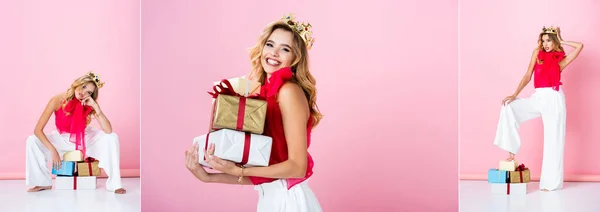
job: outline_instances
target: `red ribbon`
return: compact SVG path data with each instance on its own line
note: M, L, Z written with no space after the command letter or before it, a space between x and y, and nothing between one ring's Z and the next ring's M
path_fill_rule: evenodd
M507 195L510 194L510 183L507 183Z
M240 163L241 165L245 165L248 162L249 154L251 139L251 134L247 132L245 134L244 148L243 152L242 161Z
M77 176L73 176L74 184L73 185L73 189L76 190L77 190Z

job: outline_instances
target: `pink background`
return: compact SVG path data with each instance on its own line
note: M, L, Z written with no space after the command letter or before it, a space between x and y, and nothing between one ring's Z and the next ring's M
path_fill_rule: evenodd
M314 132L312 145L309 150L316 160L315 173L309 182L325 211L458 211L457 71L457 1L439 1L435 3L408 1L370 1L366 4L347 1L308 1L300 3L287 3L280 1L264 1L260 3L239 1L234 4L228 1L201 3L197 1L171 1L167 4L154 0L142 4L142 91L143 144L142 149L142 207L144 211L251 211L256 209L257 193L249 186L205 184L194 178L185 167L184 151L191 146L192 138L206 133L211 99L207 93L211 88L213 81L248 74L250 64L247 49L253 45L264 26L290 12L295 12L299 21L311 21L316 41L311 53L312 70L318 82L318 104L325 116L321 124Z
M120 137L121 165L123 176L139 176L140 138L140 64L140 5L138 1L38 1L26 0L2 5L2 25L4 31L1 35L0 68L2 72L0 116L0 141L3 151L0 155L0 178L5 179L25 178L25 142L27 137L32 134L38 119L51 97L68 89L73 80L93 69L107 83L101 90L98 102L112 123L114 130ZM47 133L54 129L54 115L45 128Z
M572 181L589 180L600 181L600 156L597 152L600 147L600 130L600 117L596 111L600 106L600 95L597 94L600 65L597 61L600 48L598 37L600 33L600 15L597 11L600 6L599 1L561 1L555 0L533 1L488 1L462 0L460 10L460 171L462 179L487 179L487 169L498 167L498 161L507 158L508 154L493 145L502 99L514 92L526 70L533 50L537 44L537 37L543 26L560 25L564 39L582 42L585 46L581 54L563 73L563 81L567 104L567 131L565 157L565 180ZM541 169L543 140L541 118L523 124L521 128L522 146L517 159L531 168L533 179L538 180ZM533 91L533 79L519 96L528 97ZM565 46L568 54L574 48Z

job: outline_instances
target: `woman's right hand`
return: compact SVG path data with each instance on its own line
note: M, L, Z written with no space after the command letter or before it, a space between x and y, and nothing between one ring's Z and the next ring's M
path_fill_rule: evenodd
M52 161L53 167L56 171L57 170L61 169L62 163L60 156L55 148L54 150L53 148L52 153Z
M512 96L508 96L505 98L504 99L502 102L503 105L507 105L511 102L516 99L516 96L510 95Z
M205 182L207 177L208 177L208 173L206 171L199 163L199 156L198 152L199 148L198 142L191 146L185 153L186 159L186 168L192 172L192 174L202 181Z

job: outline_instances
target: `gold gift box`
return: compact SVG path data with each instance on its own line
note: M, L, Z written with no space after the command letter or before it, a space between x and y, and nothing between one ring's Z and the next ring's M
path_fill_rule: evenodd
M530 170L528 169L526 169L522 171L509 171L509 176L510 174L509 180L510 178L510 183L529 183L530 181ZM522 172L523 182L521 182L521 176L520 172Z
M63 156L63 161L72 161L76 162L83 161L83 156L82 152L78 150L73 150L75 151L70 151L65 153Z
M243 127L241 130L236 128L237 127L238 117L238 111L240 104L240 97L220 94L216 99L213 106L214 111L213 115L211 132L220 129L230 129L253 133L256 134L262 134L264 130L264 126L266 117L267 105L267 101L262 100L246 98L246 101L244 111L244 117L239 117L239 118L243 118Z
M100 176L101 172L100 168L98 167L99 161L94 161L92 162L81 162L77 163L77 176ZM89 169L91 165L92 173L90 173Z
M246 94L246 88L248 88L247 93L248 91L248 95L256 94L260 94L260 92L261 84L258 82L252 81L242 77L235 77L237 78L233 78L227 79L232 86L235 92L240 95L244 96L248 96ZM217 85L221 83L220 81L212 83L215 85Z

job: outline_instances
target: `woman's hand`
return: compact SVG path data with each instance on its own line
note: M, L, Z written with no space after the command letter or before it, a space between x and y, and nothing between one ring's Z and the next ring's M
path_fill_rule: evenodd
M224 173L227 174L235 176L240 176L241 174L241 168L237 166L233 162L226 160L221 159L213 155L215 150L215 144L211 143L207 151L205 151L206 159L205 161L214 169Z
M98 108L98 105L96 101L91 97L87 97L85 98L81 101L84 106L86 105L91 107L95 110L99 109Z
M557 27L557 36L559 40L559 42L563 42L564 41L561 35L561 32L560 27Z
M56 149L52 149L52 165L55 170L60 170L62 166L61 158Z
M198 152L198 143L196 143L185 152L186 160L186 168L199 179L204 182L206 182L208 177L208 174L204 168L198 163L199 159Z
M512 95L511 96L507 96L502 102L503 105L508 105L508 104L516 99L516 96Z

